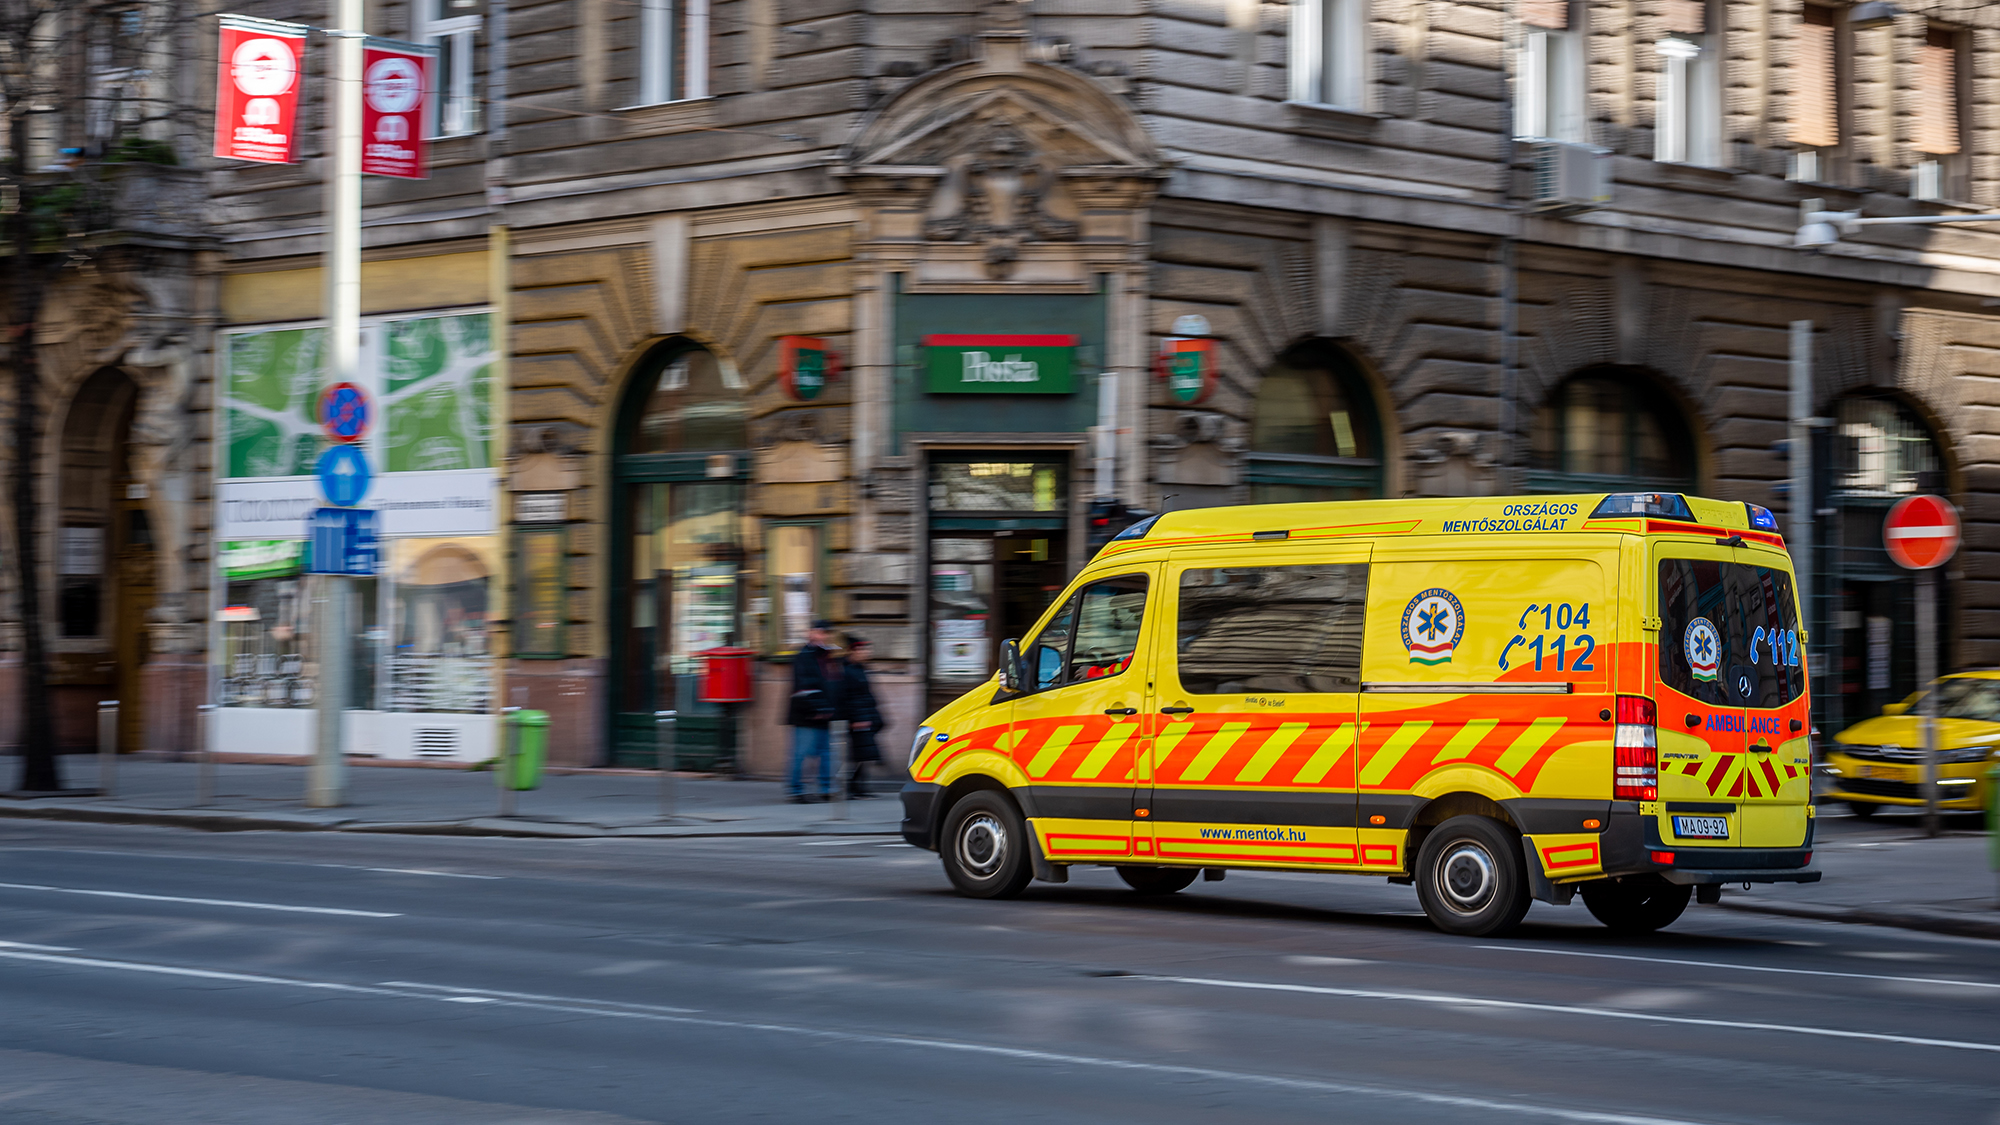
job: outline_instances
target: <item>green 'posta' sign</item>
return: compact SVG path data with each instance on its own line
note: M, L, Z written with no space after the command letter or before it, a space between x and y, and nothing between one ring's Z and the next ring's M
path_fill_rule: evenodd
M1075 390L1074 359L1077 337L1072 335L932 335L924 338L926 379L925 390L932 393L1013 394L1066 394Z

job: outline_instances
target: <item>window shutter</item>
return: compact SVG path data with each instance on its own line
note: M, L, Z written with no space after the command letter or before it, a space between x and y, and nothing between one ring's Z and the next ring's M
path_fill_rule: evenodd
M1957 51L1952 32L1930 28L1918 56L1914 132L1915 149L1930 155L1954 154L1961 150L1957 89Z
M1805 5L1801 23L1794 28L1793 74L1789 137L1792 142L1806 147L1830 147L1839 143L1836 113L1835 68L1835 41L1832 10L1815 5Z
M1517 9L1518 18L1525 24L1552 30L1563 30L1568 28L1569 0L1518 0Z
M1668 33L1696 35L1705 34L1706 0L1664 0L1663 21L1663 30Z

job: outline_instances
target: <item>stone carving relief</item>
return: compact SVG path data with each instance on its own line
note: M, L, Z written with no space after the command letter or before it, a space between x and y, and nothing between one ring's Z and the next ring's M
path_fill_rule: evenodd
M944 176L931 195L924 222L924 236L931 241L972 241L984 244L988 273L997 278L1010 274L1024 241L1074 241L1078 234L1078 222L1060 216L1059 212L1073 213L1053 162L1036 152L1014 122L1002 114L987 121L970 150L947 159Z

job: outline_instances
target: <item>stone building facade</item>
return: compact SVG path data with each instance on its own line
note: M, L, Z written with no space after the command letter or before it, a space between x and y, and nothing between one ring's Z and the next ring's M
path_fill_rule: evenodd
M1909 689L1908 583L1885 562L1876 528L1886 503L1917 488L1943 490L1965 509L1967 548L1950 569L1946 667L2000 662L2000 553L1991 467L2000 397L2000 236L1980 227L1878 227L1811 254L1792 247L1801 207L1936 216L2000 206L2000 13L1956 0L1912 3L1885 26L1856 26L1850 8L1777 0L1053 0L861 4L854 0L378 0L368 32L444 45L448 87L430 180L367 185L364 302L387 342L450 335L483 365L482 416L432 467L487 473L501 498L484 524L406 527L376 596L374 712L432 716L359 725L357 751L401 757L483 755L480 726L503 701L554 712L558 761L650 762L654 710L680 710L683 761L778 769L789 650L820 615L872 640L896 739L934 702L987 676L1000 638L1023 632L1090 552L1090 502L1109 497L1146 510L1225 503L1529 491L1685 490L1789 510L1790 325L1811 321L1819 548L1810 564L1822 724L1850 722ZM318 316L319 156L310 138L300 165L211 172L221 242L217 340L192 377L217 389ZM309 702L310 652L275 634L297 598L277 530L218 541L211 599L211 657L238 749L290 736L255 713ZM703 653L724 646L756 653L753 702L702 700ZM248 14L312 22L296 0L255 0ZM218 496L258 475L217 453Z

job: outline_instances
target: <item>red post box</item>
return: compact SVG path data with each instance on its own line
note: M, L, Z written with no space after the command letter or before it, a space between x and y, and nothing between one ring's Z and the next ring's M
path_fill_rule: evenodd
M701 652L704 662L697 698L703 702L739 703L752 701L752 661L755 655L751 650L732 647L718 647Z

